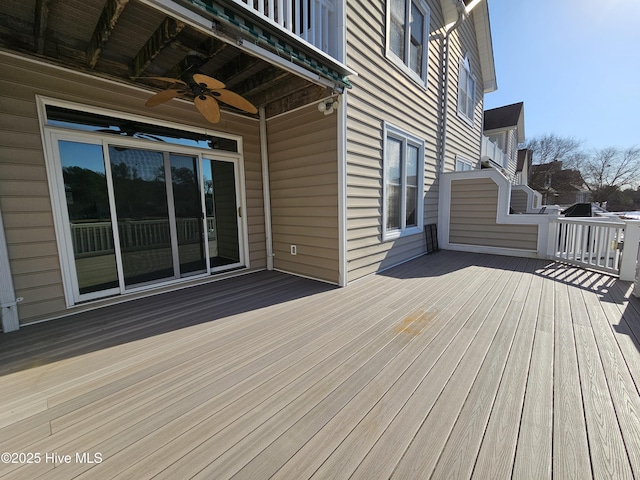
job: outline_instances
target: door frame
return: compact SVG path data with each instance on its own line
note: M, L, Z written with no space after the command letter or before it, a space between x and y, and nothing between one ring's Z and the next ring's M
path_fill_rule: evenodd
M206 278L212 274L238 268L250 268L246 192L246 183L242 145L242 137L229 134L214 134L236 140L238 145L237 152L210 150L170 143L161 143L151 140L46 125L46 105L54 105L74 109L90 111L98 114L124 118L135 118L153 124L160 124L181 130L187 130L182 126L156 120L141 116L121 115L117 112L38 97L38 105L48 181L66 305L70 307L82 303L116 295L120 296L201 278ZM240 262L213 268L209 264L208 242L204 238L204 244L206 259L206 272L128 288L124 284L124 275L118 233L117 222L108 145L114 145L158 151L168 154L189 155L197 158L197 163L202 203L202 212L205 213L202 167L203 159L233 162L234 168L236 195L236 202L242 214L238 219L238 229ZM98 145L102 145L103 156L109 201L119 287L85 294L80 294L63 179L60 154L57 143L60 140ZM206 235L206 218L203 214L203 235ZM215 132L208 131L209 136Z

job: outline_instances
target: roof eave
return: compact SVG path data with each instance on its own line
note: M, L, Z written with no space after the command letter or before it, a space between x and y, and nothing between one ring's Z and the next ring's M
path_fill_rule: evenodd
M484 94L489 93L497 90L496 71L495 67L489 13L488 4L488 0L484 0L475 7L472 12L478 45L484 90Z

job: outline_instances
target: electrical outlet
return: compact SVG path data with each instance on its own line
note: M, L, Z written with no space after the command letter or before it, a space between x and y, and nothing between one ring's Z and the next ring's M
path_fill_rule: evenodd
M295 245L291 245L290 247L290 251L291 255L297 255L297 246Z

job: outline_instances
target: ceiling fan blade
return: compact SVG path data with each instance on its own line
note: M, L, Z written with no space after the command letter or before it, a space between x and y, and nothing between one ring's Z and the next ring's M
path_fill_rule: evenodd
M225 87L225 84L213 78L206 75L200 74L193 74L193 80L199 84L204 84L207 88L212 89L220 89Z
M176 84L186 85L187 84L183 81L179 79L167 77L138 77L139 79L148 80L156 80Z
M241 96L229 90L223 89L219 89L211 92L212 95L217 99L234 107L247 112L252 113L257 113L257 108L247 100Z
M209 96L202 95L195 97L194 102L195 106L205 119L212 123L217 123L220 119L220 111L219 106L215 99Z
M169 89L157 93L148 99L144 106L153 107L159 105L172 99L185 92L181 90L173 89Z

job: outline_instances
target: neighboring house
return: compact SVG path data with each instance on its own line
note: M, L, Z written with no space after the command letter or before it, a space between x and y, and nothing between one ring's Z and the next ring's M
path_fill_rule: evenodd
M478 165L482 134L483 94L496 88L487 1L415 0L307 1L89 0L7 0L0 5L4 28L0 32L0 294L3 330L142 295L257 270L272 269L342 285L425 253L424 225L438 223L439 176L462 165ZM144 102L173 83L162 78L184 78L195 71L215 78L259 108L257 115L221 104L220 121L208 123L195 107L212 119L209 98L173 99L149 109ZM166 98L182 95L184 84L176 84ZM214 87L213 93L223 99L234 98Z
M554 161L544 164L532 165L529 180L529 186L535 190L541 193L543 204L567 206L577 203L582 203L589 202L590 196L590 192L578 170L568 169L562 169L562 161Z
M525 138L524 117L524 106L522 102L484 111L484 133L481 158L485 164L490 164L502 170L510 181L516 182L516 175L518 164L518 144L523 142Z

